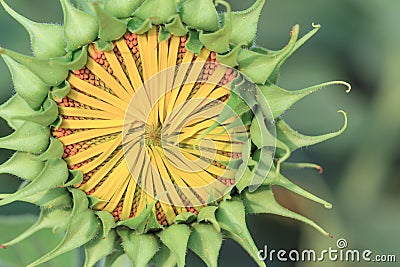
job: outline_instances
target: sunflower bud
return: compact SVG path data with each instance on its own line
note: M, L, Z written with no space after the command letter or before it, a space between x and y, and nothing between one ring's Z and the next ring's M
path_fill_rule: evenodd
M25 201L41 206L41 215L37 223L14 240L6 242L2 247L11 246L43 228L62 229L65 233L64 239L55 249L28 266L37 266L65 252L84 246L86 258L85 266L93 266L104 257L109 264L125 252L135 266L145 266L149 263L184 266L187 248L200 256L208 266L216 266L223 236L235 240L248 252L259 266L266 266L257 257L258 250L246 226L246 214L276 214L305 222L328 236L322 228L309 219L283 208L274 198L272 185L280 186L331 208L330 204L300 188L280 173L281 166L295 150L327 140L341 134L347 126L346 112L344 127L336 132L318 136L305 136L292 129L280 116L298 101L310 94L330 85L349 85L345 82L335 81L295 91L288 91L275 85L282 64L321 27L315 24L311 32L300 38L298 24L291 28L289 44L277 52L253 46L259 16L265 1L257 0L248 10L233 12L227 1L195 0L93 1L79 0L77 8L67 0L60 0L64 16L63 26L32 22L16 12L4 2L0 1L5 10L28 30L31 38L34 57L1 48L0 53L10 70L17 93L0 107L0 114L15 131L10 135L0 138L0 147L15 150L14 156L0 166L0 172L16 175L29 182L13 194L0 194L0 206L16 201ZM295 167L321 168L314 164L294 164ZM218 14L217 6L225 11Z

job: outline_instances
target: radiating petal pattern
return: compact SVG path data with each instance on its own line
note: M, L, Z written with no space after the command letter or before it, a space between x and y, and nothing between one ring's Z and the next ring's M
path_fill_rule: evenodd
M94 208L111 212L115 221L128 219L142 212L155 199L159 200L155 210L159 222L165 225L172 223L176 215L184 211L198 212L206 204L221 199L236 182L238 167L243 162L242 155L245 140L249 139L249 126L244 125L239 114L230 108L230 116L220 116L229 108L227 101L231 93L231 83L241 75L236 70L220 64L215 60L215 53L203 48L199 56L185 50L186 37L174 37L158 43L158 29L154 28L144 35L126 33L123 38L114 42L114 49L102 52L93 44L89 46L89 57L86 65L81 69L70 74L67 80L71 86L70 94L58 102L63 119L60 127L52 133L64 144L64 158L71 169L82 171L84 175L83 182L76 187L101 200Z

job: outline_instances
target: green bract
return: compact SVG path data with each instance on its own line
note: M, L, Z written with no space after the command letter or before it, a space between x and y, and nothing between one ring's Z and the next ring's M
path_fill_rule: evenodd
M0 115L14 131L11 135L0 138L0 147L17 151L11 158L0 166L0 172L13 174L28 181L16 193L0 195L0 206L16 201L24 201L41 206L41 214L36 224L14 240L3 243L4 247L13 245L41 229L48 228L65 231L65 238L54 250L31 263L29 267L37 266L63 253L84 246L86 258L85 266L93 266L105 256L105 266L110 266L121 254L126 253L134 266L145 266L151 261L158 266L184 266L187 248L203 259L207 266L217 266L219 251L223 238L231 238L240 244L252 257L259 266L266 266L257 257L258 250L246 226L246 214L275 214L295 219L307 223L328 236L324 230L309 219L288 210L276 203L271 186L280 186L330 208L330 204L304 190L290 181L280 173L281 166L295 150L327 140L341 134L347 126L347 118L344 112L345 124L340 131L319 136L305 136L292 129L280 116L302 98L322 88L332 85L346 85L350 91L350 87L346 82L334 81L295 91L288 91L276 85L281 66L298 48L318 31L320 25L314 25L309 33L299 39L299 25L292 27L289 43L277 52L253 46L260 13L265 1L257 0L249 9L242 11L232 11L228 2L207 0L143 0L99 1L79 0L76 7L68 0L60 0L64 15L63 26L32 22L10 8L4 0L0 0L1 4L9 14L25 27L30 36L34 56L23 55L0 47L0 54L9 68L12 75L16 94L0 107ZM72 87L66 79L71 72L79 70L88 63L88 46L94 42L98 50L113 51L113 42L119 39L128 31L140 35L145 34L151 30L158 29L158 43L175 36L187 36L186 50L199 55L204 47L216 53L216 61L240 71L252 84L247 91L241 90L244 81L237 79L231 85L231 94L227 105L239 115L245 125L249 127L250 137L242 151L243 157L249 157L248 163L235 166L244 172L239 181L224 198L201 209L199 213L181 212L168 227L160 225L153 211L156 203L149 203L141 213L129 219L116 222L109 212L94 209L103 200L86 194L73 186L82 182L83 174L78 170L71 170L63 158L63 144L51 135L51 130L60 126L63 119L56 102L68 95ZM266 142L265 135L273 138L276 145L273 166L266 177L269 166L262 154L275 144ZM262 124L265 120L274 121L276 128L276 137ZM294 163L295 168L311 167L319 169L319 165ZM226 12L218 13L216 7L222 8Z

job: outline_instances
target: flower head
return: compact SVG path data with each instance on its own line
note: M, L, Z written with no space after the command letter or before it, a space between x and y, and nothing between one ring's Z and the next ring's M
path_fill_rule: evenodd
M13 157L0 166L0 172L15 174L29 182L13 194L1 194L0 206L16 201L25 201L41 206L41 215L37 223L19 237L2 245L10 246L43 228L65 229L65 237L57 248L28 266L36 266L72 249L85 246L86 266L92 266L104 256L109 262L126 252L135 266L144 266L151 261L157 265L166 260L179 266L185 265L185 250L190 249L202 258L208 266L216 266L223 236L234 239L249 253L260 266L265 266L257 257L257 249L247 229L244 214L272 213L301 220L328 234L309 219L283 208L275 200L271 186L277 185L330 207L328 203L302 189L280 174L280 168L294 150L332 138L342 133L347 123L346 114L344 127L338 132L312 137L299 134L279 116L304 97L328 85L348 83L330 82L297 91L287 91L276 85L280 69L286 59L321 27L315 24L312 31L299 39L299 25L292 27L289 43L281 50L273 51L253 46L257 23L264 1L258 0L247 10L232 13L229 2L208 0L78 1L77 8L67 0L60 0L64 14L64 25L42 24L30 21L10 8L5 1L0 1L7 12L25 27L30 34L34 56L27 56L0 47L0 53L12 73L16 94L0 107L0 114L15 131L10 135L0 139L0 147L15 150ZM313 164L292 164L297 167L321 167ZM218 15L215 6L220 6L226 11Z

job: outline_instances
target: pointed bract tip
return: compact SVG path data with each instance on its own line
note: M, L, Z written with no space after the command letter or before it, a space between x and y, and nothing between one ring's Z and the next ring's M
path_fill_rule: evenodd
M347 88L346 93L350 93L352 89L352 88L351 84L347 83L348 82L344 82L342 83L348 87L348 90Z
M313 28L317 28L317 29L321 28L321 25L317 23L317 24L313 22L312 21L312 26Z
M299 24L294 24L296 25L292 26L290 33L290 35L291 37L294 32L299 30L300 26Z
M231 11L231 6L227 1L221 0L216 0L215 3L216 6L220 5L224 6L227 10L227 13L230 13Z
M347 87L346 92L346 93L350 93L352 89L351 83L350 85L348 82L342 81L333 81L331 82L330 83L330 84L343 85Z
M343 130L347 128L348 121L348 117L346 112L342 110L339 110L338 113L342 113L344 117L345 120L344 125L342 129Z
M323 167L318 165L319 166L314 167L319 171L319 174L323 174L324 170Z

